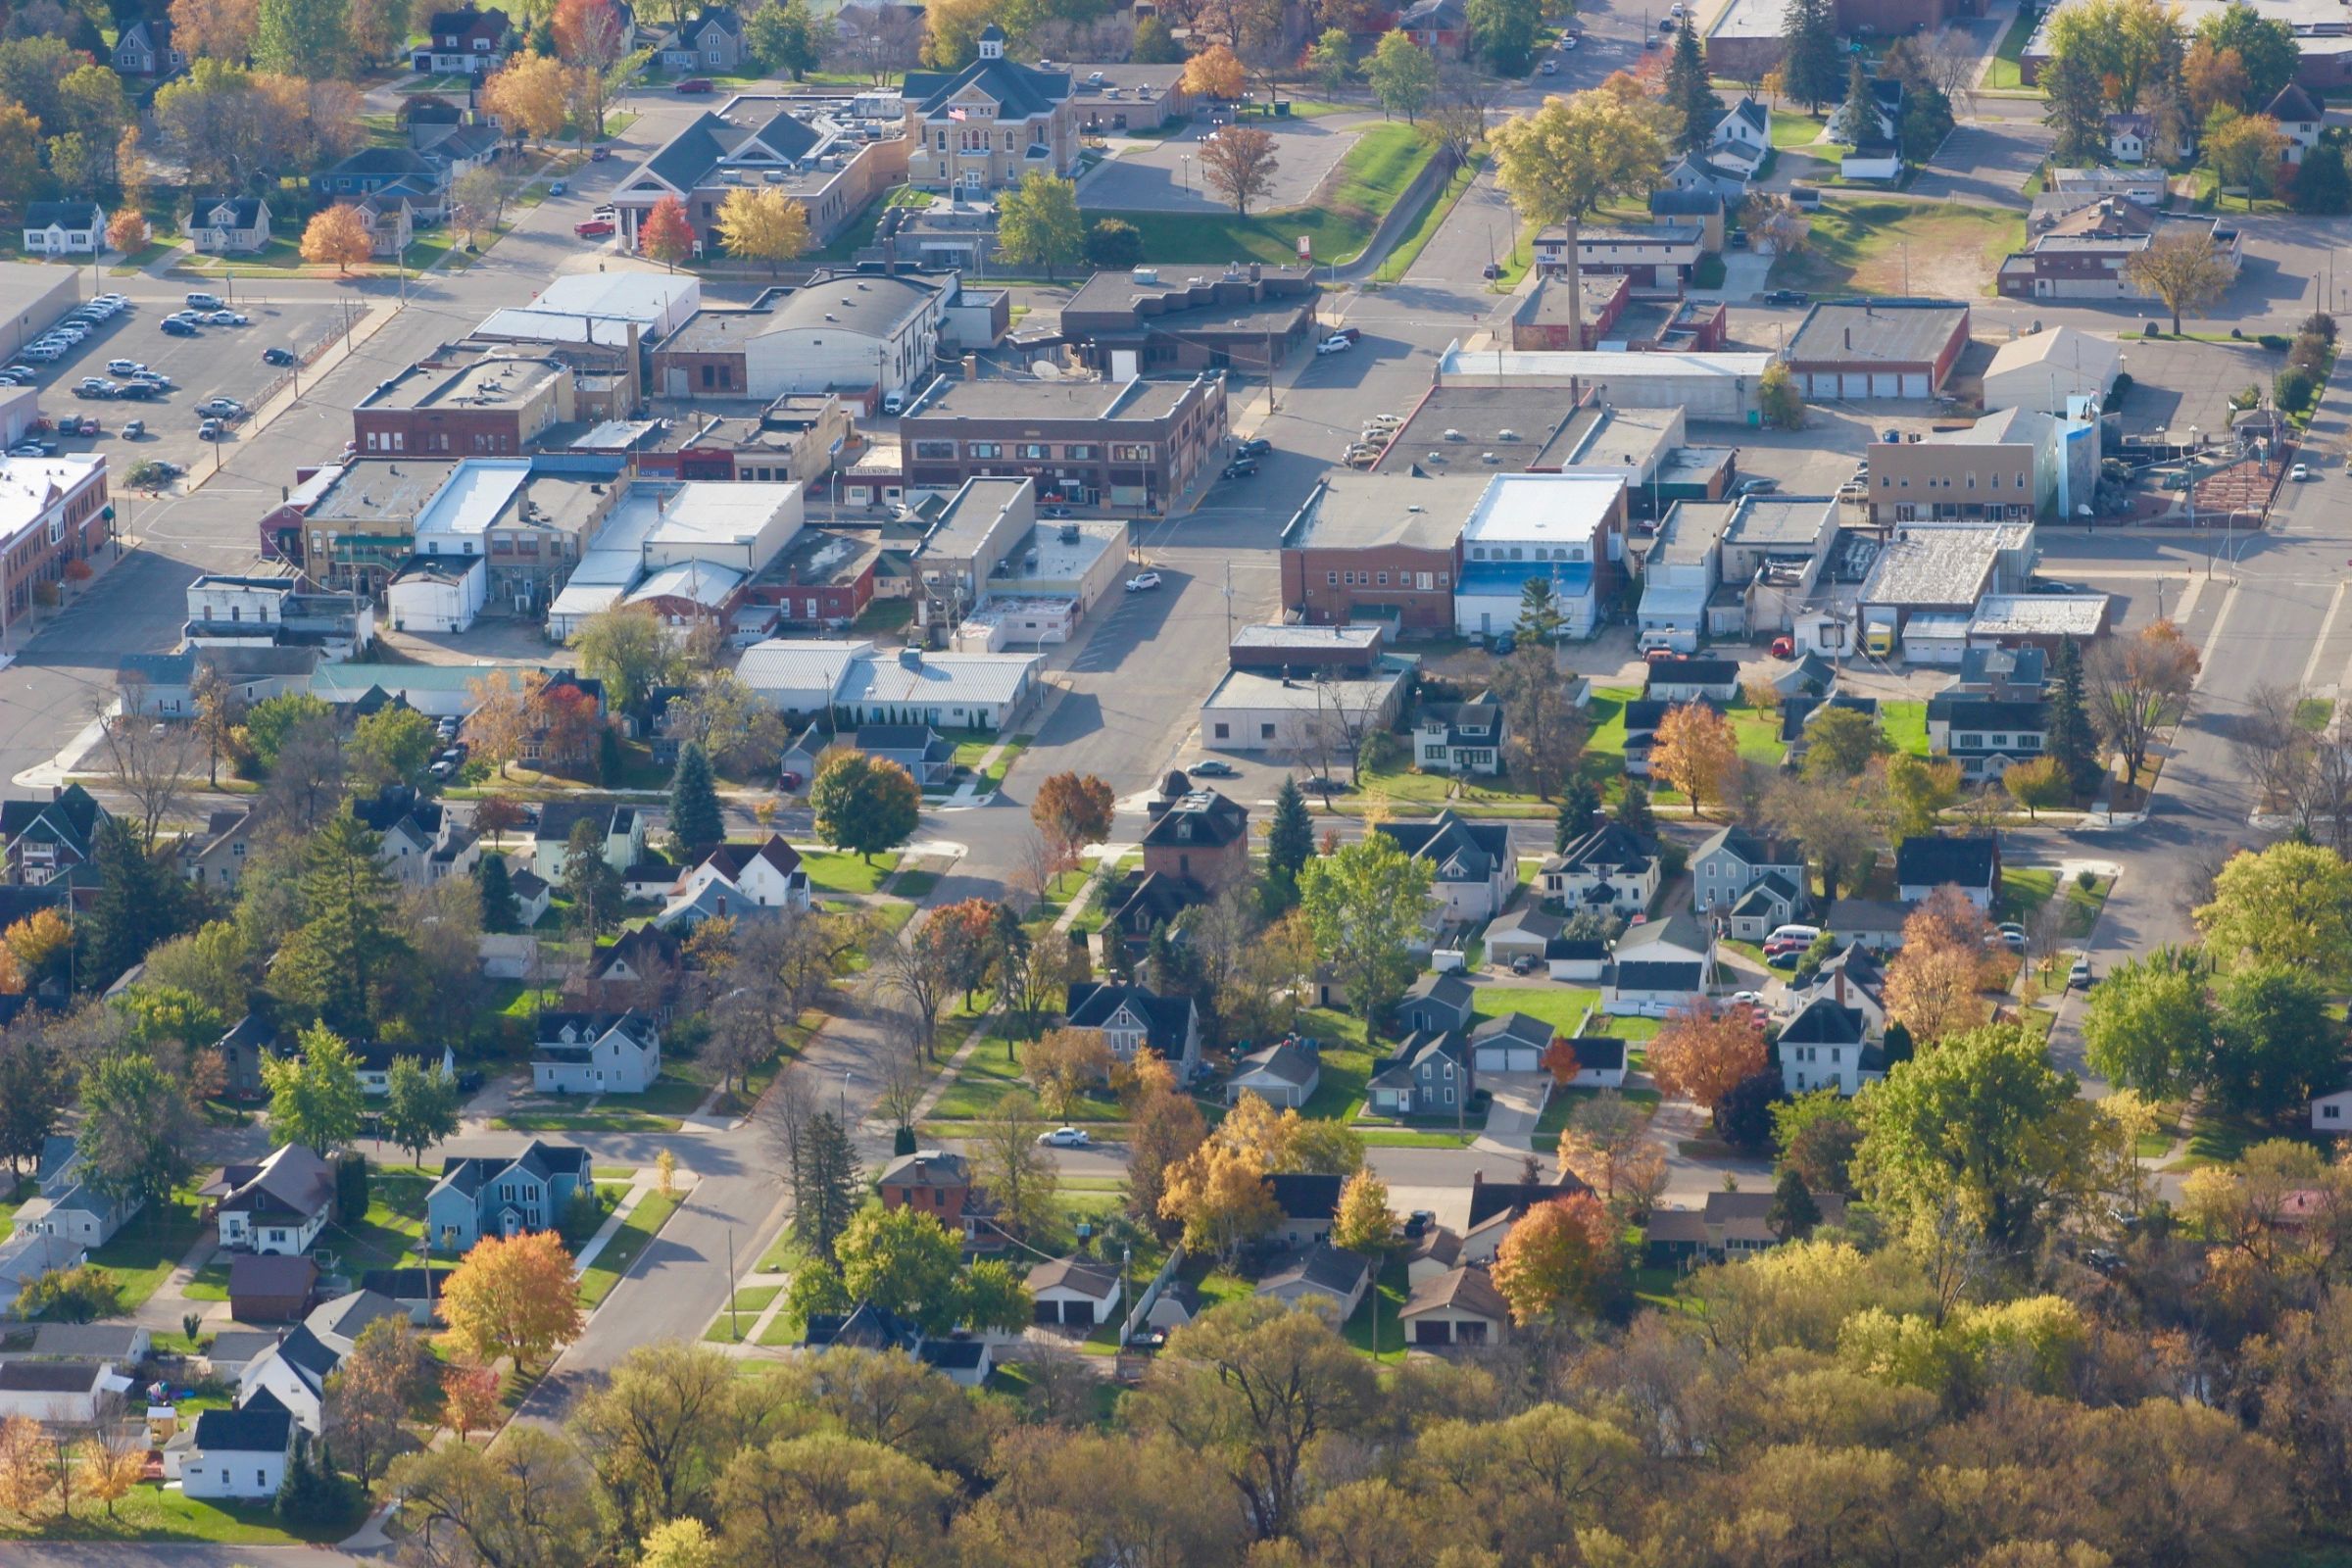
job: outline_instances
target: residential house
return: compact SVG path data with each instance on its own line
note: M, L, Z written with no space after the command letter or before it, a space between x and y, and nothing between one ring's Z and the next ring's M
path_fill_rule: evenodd
M358 197L344 204L353 209L369 240L371 259L387 260L403 256L414 240L417 215L411 203L402 195L380 192Z
M1073 1256L1051 1260L1032 1269L1024 1282L1033 1301L1033 1321L1039 1325L1061 1326L1090 1330L1096 1325L1111 1322L1122 1298L1122 1279L1117 1266Z
M268 1502L277 1497L295 1439L295 1417L272 1396L264 1391L240 1408L202 1410L192 1424L188 1446L179 1456L178 1477L183 1494L192 1498Z
M430 207L432 217L439 214L433 196L446 188L448 167L431 155L397 146L368 146L311 176L312 189L320 202L352 200L386 192L395 198L415 196Z
M1751 95L1743 94L1716 123L1709 135L1709 150L1711 159L1736 167L1751 178L1772 148L1770 119L1767 109Z
M1850 1006L1862 1014L1865 1038L1880 1039L1888 1023L1884 995L1885 974L1876 949L1858 942L1845 944L1819 966L1811 985L1799 1000L1825 996L1841 1006Z
M239 1322L253 1324L300 1321L309 1311L318 1278L318 1264L308 1255L241 1253L229 1258L228 1298L232 1316Z
M2153 301L2155 297L2131 275L2130 261L2171 235L2209 239L2225 268L2234 275L2242 258L2242 230L2234 220L2215 214L2166 213L2128 194L2107 194L2072 210L2031 222L2027 247L2007 257L1996 271L1998 293L2010 298Z
M251 255L267 248L272 236L273 216L266 199L259 197L221 196L197 201L187 232L194 250L201 254L229 255Z
M1100 982L1080 982L1069 985L1065 1011L1068 1027L1100 1031L1117 1061L1131 1062L1139 1050L1150 1047L1174 1070L1180 1084L1189 1080L1200 1063L1200 1021L1198 1008L1188 995L1161 996L1142 986Z
M40 1359L103 1360L133 1368L148 1360L152 1352L152 1336L148 1329L134 1323L103 1323L81 1324L52 1322L39 1324L34 1330L29 1354Z
M1472 46L1473 30L1467 16L1466 0L1411 0L1397 13L1395 27L1436 60L1465 60Z
M1557 901L1572 912L1592 908L1627 916L1646 910L1659 892L1663 869L1657 848L1611 821L1595 827L1542 863L1537 885L1546 901Z
M22 887L37 887L91 860L98 825L108 813L80 784L71 784L53 789L47 799L0 801L0 847L4 847L6 883Z
M678 25L657 53L662 67L680 73L734 73L744 61L744 24L739 15L729 7L707 7Z
M1287 1248L1301 1248L1327 1242L1346 1178L1335 1174L1311 1173L1275 1173L1264 1178L1280 1215L1272 1240Z
M1629 927L1619 939L1615 951L1618 957L1642 961L1666 961L1697 963L1711 968L1716 958L1717 937L1710 924L1686 911L1677 910L1659 919Z
M543 1093L575 1094L641 1094L651 1087L661 1073L660 1029L652 1018L633 1009L616 1014L550 1010L539 1015L532 1066L534 1088Z
M1603 972L1602 1006L1610 1014L1660 1017L1690 1006L1708 994L1708 968L1703 964L1682 959L1630 959L1621 957Z
M1418 1031L1406 1037L1394 1055L1374 1071L1367 1083L1369 1108L1375 1113L1392 1116L1463 1117L1473 1087L1470 1044L1459 1030Z
M932 1149L895 1157L883 1170L877 1184L885 1208L909 1207L938 1219L953 1234L960 1233L968 1243L999 1241L995 1229L984 1222L995 1206L974 1184L966 1156Z
M442 1174L425 1199L425 1232L432 1251L460 1259L485 1237L505 1237L558 1228L576 1194L593 1191L591 1160L586 1150L533 1141L514 1156L446 1157Z
M1024 66L1006 57L1004 30L992 22L978 34L976 59L956 72L908 71L902 80L910 152L906 178L914 188L974 193L1014 187L1031 171L1066 177L1077 170L1079 146L1069 74Z
M2154 116L2142 113L2109 113L2103 120L2109 153L2115 164L2137 165L2146 161L2156 134Z
M0 1421L22 1416L54 1427L92 1427L122 1402L133 1386L130 1377L118 1373L110 1361L46 1361L13 1356L0 1364Z
M1884 1050L1872 1041L1869 1023L1860 1007L1842 1005L1827 995L1818 995L1784 1025L1778 1044L1784 1083L1791 1095L1828 1087L1846 1097L1885 1077L1886 1061Z
M425 41L412 49L412 69L419 74L456 74L482 77L495 73L505 62L506 41L514 28L505 11L494 8L486 12L469 5L462 9L433 13L427 24Z
M1430 702L1422 704L1414 719L1411 741L1414 763L1424 772L1494 775L1504 770L1502 747L1504 725L1502 705L1489 693L1463 702Z
M2000 700L1955 697L1938 694L1928 703L1927 721L1932 754L1960 762L1963 778L1973 782L1998 782L2009 765L2044 757L2048 744L2048 705L2037 697L2028 700Z
M1158 875L1213 892L1247 880L1250 873L1248 808L1207 787L1193 787L1187 779L1183 790L1171 795L1164 791L1147 807L1152 819L1142 838L1143 870L1146 876ZM1168 781L1172 784L1183 778L1177 773Z
M1545 943L1543 955L1547 977L1556 981L1590 984L1597 983L1604 977L1609 961L1610 944L1601 938L1572 938L1563 934L1551 938Z
M1906 903L1917 903L1944 884L1958 887L1980 910L1989 910L2001 885L2001 864L1996 833L1914 837L1904 840L1896 855L1895 878L1899 898Z
M1541 1070L1542 1056L1551 1044L1555 1032L1549 1023L1515 1010L1478 1024L1470 1033L1474 1072L1479 1074L1508 1072L1533 1073Z
M20 1232L0 1243L0 1311L11 1310L24 1288L42 1275L79 1266L88 1258L84 1249L60 1237Z
M1776 872L1766 874L1749 885L1722 915L1725 932L1735 940L1761 943L1775 930L1790 922L1808 906L1809 901L1801 887Z
M251 807L211 811L204 830L180 841L181 864L191 881L225 889L234 887L246 863L257 824L257 810Z
M388 785L372 797L352 802L352 812L363 824L382 837L379 857L385 868L405 886L421 887L453 875L470 874L480 858L479 837L439 802L407 785Z
M229 1099L250 1100L263 1094L262 1062L275 1048L279 1033L273 1020L265 1013L248 1011L214 1044L222 1058L225 1077L224 1093Z
M1460 1260L1462 1238L1458 1232L1430 1221L1408 1221L1404 1231L1412 1245L1405 1257L1408 1288L1419 1285L1456 1267Z
M336 1197L335 1172L325 1159L305 1145L282 1144L257 1164L235 1163L224 1165L212 1182L200 1190L200 1196L214 1200L221 1249L286 1254L306 1252L332 1214Z
M801 856L781 835L772 832L758 845L726 843L715 848L700 864L727 877L751 901L762 906L807 909L811 904L811 885Z
M1650 778L1650 758L1655 746L1656 733L1666 714L1675 708L1689 705L1658 698L1644 698L1625 702L1621 710L1626 734L1624 753L1626 772L1638 778ZM1702 697L1698 702L1720 713L1724 704Z
M119 33L112 57L115 71L121 75L156 78L168 76L185 69L188 60L185 52L173 44L168 18L141 18L133 21Z
M1447 808L1427 822L1389 821L1378 824L1376 830L1392 838L1408 857L1429 861L1433 869L1437 919L1443 924L1464 924L1489 920L1501 909L1517 887L1517 866L1506 823L1466 820Z
M1294 1305L1306 1304L1328 1312L1336 1322L1344 1323L1353 1314L1372 1279L1371 1265L1363 1256L1321 1244L1298 1248L1275 1259L1253 1294Z
M1553 1182L1490 1181L1481 1167L1473 1173L1466 1223L1462 1232L1458 1262L1491 1264L1513 1224L1537 1204L1592 1191L1588 1185L1565 1171Z
M985 1339L960 1333L944 1337L925 1336L917 1326L867 1301L860 1301L848 1313L810 1313L802 1340L805 1350L819 1351L840 1347L875 1351L899 1350L960 1387L973 1390L985 1383L994 1364L991 1348Z
M948 787L955 769L956 747L925 724L867 725L850 733L843 744L873 759L896 762L909 773L920 789L936 790Z
M645 858L646 827L643 814L633 807L605 804L584 804L556 801L543 806L536 830L530 869L550 882L561 886L569 837L576 824L587 821L595 837L602 842L604 858L617 872Z
M241 1376L245 1367L274 1347L278 1339L276 1331L229 1329L215 1335L205 1348L200 1362L216 1377L233 1385Z
M1292 1038L1242 1055L1224 1086L1227 1104L1237 1104L1245 1094L1254 1094L1276 1108L1301 1108L1312 1098L1320 1084L1320 1060L1314 1048Z
M369 1097L381 1097L389 1094L389 1077L392 1065L396 1060L405 1059L413 1061L429 1073L437 1073L454 1082L457 1072L454 1051L446 1045L435 1047L414 1044L395 1045L378 1041L355 1043L351 1048L358 1061L358 1077L363 1094Z
M1577 1071L1561 1085L1567 1088L1622 1088L1628 1068L1628 1044L1624 1039L1595 1036L1577 1036L1569 1042L1575 1052L1578 1064Z
M518 926L526 932L539 924L552 906L552 885L527 866L510 872L509 883L515 900ZM598 961L604 960L605 952L599 951Z
M1645 1239L1651 1261L1662 1266L1708 1257L1719 1260L1750 1255L1781 1244L1783 1238L1771 1228L1769 1217L1777 1197L1772 1191L1711 1193L1702 1210L1661 1209L1653 1214ZM1845 1219L1845 1201L1840 1194L1825 1193L1813 1195L1824 1226L1840 1226Z
M2312 1098L2311 1103L2311 1124L2314 1131L2340 1133L2352 1128L2352 1085Z
M1567 922L1566 918L1531 903L1525 904L1498 916L1489 924L1484 935L1489 962L1518 967L1523 960L1531 965L1544 960L1549 944L1562 938Z
M1423 973L1405 993L1395 1009L1401 1028L1414 1033L1431 1032L1438 1033L1468 1028L1474 1012L1476 997L1473 987L1458 973Z
M1413 1284L1407 1299L1398 1314L1410 1343L1422 1348L1494 1344L1508 1339L1511 1311L1484 1266L1461 1265Z
M379 1319L406 1315L399 1303L372 1292L356 1290L315 1307L302 1323L246 1365L239 1378L238 1406L251 1406L265 1392L292 1414L296 1423L315 1438L320 1433L324 1388L367 1328Z
M51 1236L80 1249L105 1246L143 1205L142 1200L104 1193L86 1182L87 1166L74 1137L56 1134L44 1139L36 1177L36 1196L23 1202L13 1219L20 1234Z
M413 1325L422 1329L435 1323L448 1277L455 1267L407 1267L366 1270L360 1277L361 1288L391 1298L403 1307Z
M1774 876L1801 903L1809 884L1806 858L1801 845L1753 833L1745 828L1731 824L1709 835L1690 860L1693 911L1728 915L1751 887Z
M744 890L725 872L706 863L676 882L666 895L666 905L653 922L658 929L683 937L709 919L728 919L739 923L778 918L779 906L762 905Z
M636 1010L662 1020L679 993L683 976L683 945L679 938L645 925L623 933L612 946L598 949L580 985L580 999L590 1009Z
M1164 1335L1191 1324L1206 1307L1206 1302L1197 1287L1179 1278L1170 1278L1153 1298L1145 1315L1144 1328Z
M1737 660L1685 658L1657 662L1647 665L1644 699L1682 705L1703 700L1726 705L1736 700L1740 692L1739 664Z
M95 256L104 249L107 215L100 204L84 199L38 201L25 204L22 231L23 247L27 256Z
M1872 900L1842 897L1832 905L1824 918L1824 925L1840 939L1866 951L1886 952L1900 946L1904 925L1910 912L1908 906L1896 900Z
M2326 110L2303 86L2290 81L2274 96L2263 112L2276 122L2286 142L2280 153L2280 162L2290 165L2299 165L2311 149L2317 146L2325 123Z

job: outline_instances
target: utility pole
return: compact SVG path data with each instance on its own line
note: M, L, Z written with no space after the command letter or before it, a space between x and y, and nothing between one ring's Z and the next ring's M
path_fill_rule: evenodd
M739 1343L741 1339L739 1317L737 1305L738 1298L736 1266L733 1232L731 1225L727 1231L730 1332L734 1340Z
M1229 648L1232 644L1234 630L1233 615L1233 589L1231 579L1231 561L1229 556L1224 563L1224 580L1221 593L1224 603L1227 641Z

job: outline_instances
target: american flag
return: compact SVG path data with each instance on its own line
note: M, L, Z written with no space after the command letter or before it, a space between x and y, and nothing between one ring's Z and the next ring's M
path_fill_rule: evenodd
M962 122L968 119L966 111L960 107L950 109L948 117L952 121Z

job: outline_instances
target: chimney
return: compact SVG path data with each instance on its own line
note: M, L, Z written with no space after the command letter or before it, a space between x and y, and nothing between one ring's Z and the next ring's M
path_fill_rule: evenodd
M1849 351L1853 348L1851 325L1843 329L1843 347Z
M979 377L977 359L976 354L966 354L963 358L962 365L964 379L968 381L976 381Z

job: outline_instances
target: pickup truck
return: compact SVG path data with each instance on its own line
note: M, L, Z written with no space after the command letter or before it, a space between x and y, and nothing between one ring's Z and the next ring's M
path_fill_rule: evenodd
M612 236L615 231L615 225L612 220L593 218L575 224L575 235L584 238L598 238Z

